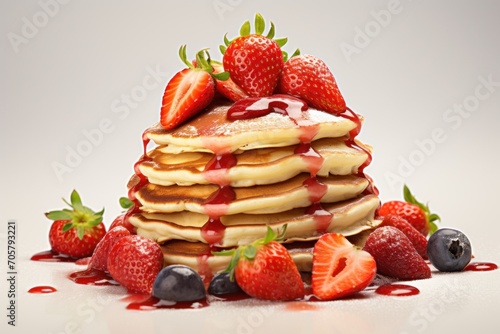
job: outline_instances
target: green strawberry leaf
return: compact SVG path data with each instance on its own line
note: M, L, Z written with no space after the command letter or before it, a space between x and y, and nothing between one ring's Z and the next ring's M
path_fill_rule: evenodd
M274 38L275 34L275 26L273 22L271 20L270 25L271 23L271 27L267 35L266 36L267 38L272 39Z
M119 197L119 202L120 206L124 209L128 209L134 206L134 202L129 199L130 198L125 197L121 197L120 199Z
M243 255L247 260L253 260L255 257L257 253L257 251L256 247L251 244L244 248Z
M255 30L256 34L262 35L265 29L265 21L261 14L257 13L255 17L254 26L255 24Z
M251 27L250 23L248 20L244 22L240 29L240 36L246 36L250 35Z
M63 225L62 232L66 232L72 228L73 228L73 224L71 223L66 223L68 224Z
M80 240L82 240L85 234L85 228L82 226L78 226L77 229L77 235Z
M83 206L82 201L80 196L76 190L73 190L70 196L71 206L73 209L77 211L81 211L83 208Z
M70 220L72 219L72 215L66 211L62 210L63 211L52 211L45 214L45 215L48 219L56 221L57 220Z

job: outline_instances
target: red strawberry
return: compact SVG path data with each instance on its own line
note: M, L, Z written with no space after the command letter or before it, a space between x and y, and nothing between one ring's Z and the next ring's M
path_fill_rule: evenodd
M215 92L215 81L211 74L213 70L209 60L205 59L205 55L209 57L207 50L202 50L197 53L195 65L187 60L186 55L186 45L180 47L179 55L188 68L182 70L175 75L168 83L165 90L162 103L160 119L161 125L167 130L172 129L203 110L213 99ZM212 74L220 79L228 78L228 74L225 72L218 74Z
M372 255L376 259L378 273L398 279L409 280L422 279L431 277L430 269L424 260L417 252L408 238L405 234L396 228L391 226L384 226L376 229L369 235L363 248Z
M154 281L158 273L163 268L163 254L159 245L154 241L138 235L129 235L121 238L111 247L108 256L107 264L110 275L119 283L133 293L151 294Z
M124 228L128 230L130 233L131 234L135 234L134 227L132 224L124 219L126 215L127 214L123 213L115 218L111 225L110 224L109 230L111 230L114 228L119 226Z
M218 92L227 98L233 101L237 101L244 98L248 98L248 94L240 87L230 78L226 80L222 80L216 79L216 91ZM214 70L213 73L217 73L216 74L224 72L223 64L213 61L211 63Z
M278 89L279 92L296 96L307 102L311 106L334 114L343 113L346 109L346 104L339 90L333 75L326 64L320 59L311 55L297 55L290 58L285 64L280 77Z
M426 237L429 233L432 234L437 228L435 222L440 220L440 217L436 214L431 213L428 206L421 203L414 197L406 185L404 187L404 196L405 202L396 200L387 202L381 205L378 212L378 216L385 216L389 214L393 214L404 218L421 233Z
M291 300L304 297L304 286L299 272L296 266L286 248L277 241L281 238L268 226L266 237L256 241L249 245L239 247L238 249L229 251L216 253L222 255L233 254L233 257L227 269L236 280L237 283L245 293L255 298L270 300Z
M391 226L396 228L403 232L409 239L418 253L425 259L427 258L427 238L423 235L403 218L392 214L383 217L383 220L380 226Z
M104 209L96 213L87 207L83 206L80 195L73 189L70 199L70 203L63 199L63 201L71 207L71 210L67 209L52 211L45 214L47 218L54 220L49 231L49 241L53 251L73 257L80 258L90 256L93 252L96 246L106 233L106 229L102 221L102 217Z
M107 232L103 238L97 245L92 256L88 265L88 268L99 269L97 270L108 271L107 263L108 259L108 255L111 248L119 239L125 236L130 235L130 233L125 227L121 226L117 226L112 228Z
M362 250L352 244L341 234L330 233L322 235L315 245L313 253L312 285L313 293L319 298L325 300L329 300L341 298L358 292L366 288L373 280L376 274L376 264L374 259L369 253Z
M240 29L240 36L231 41L225 39L225 46L221 46L221 50L223 54L223 68L230 73L230 78L250 96L255 97L269 96L273 93L277 85L279 75L283 68L284 60L281 48L286 42L286 39L281 39L273 40L274 34L274 25L272 22L270 30L267 36L262 35L265 28L265 23L263 17L258 13L255 18L255 33L250 35L250 24L247 20Z

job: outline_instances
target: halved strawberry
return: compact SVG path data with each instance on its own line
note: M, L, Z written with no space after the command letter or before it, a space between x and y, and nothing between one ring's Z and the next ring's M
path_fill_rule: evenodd
M186 46L182 45L179 51L180 59L189 67L177 73L169 82L166 87L163 97L160 118L160 124L167 130L173 129L188 119L202 111L213 99L215 92L215 82L212 75L216 76L222 80L228 77L228 73L212 74L213 71L207 50L202 50L197 53L196 60L196 67L186 59Z
M240 30L240 36L230 41L225 37L224 39L225 45L221 46L221 51L223 55L223 65L225 70L229 72L231 79L247 93L252 97L260 97L272 95L278 83L279 75L283 69L284 57L281 47L287 42L287 38L274 39L274 25L271 21L271 28L266 36L262 35L265 29L265 22L263 18L260 14L256 14L255 19L255 33L250 34L251 29L249 21L244 22Z
M311 106L334 114L343 113L346 109L346 104L344 99L340 92L334 77L327 65L320 59L311 55L296 55L288 59L284 66L279 79L278 92L291 95L301 98Z
M345 297L365 289L373 280L376 274L376 263L373 257L368 253L350 243L343 235L334 233L325 234L315 243L313 254L312 287L314 295L323 300L330 300Z

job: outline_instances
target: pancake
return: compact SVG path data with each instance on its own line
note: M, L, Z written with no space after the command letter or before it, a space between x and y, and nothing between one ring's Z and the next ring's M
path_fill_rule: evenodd
M298 124L288 116L276 112L272 112L264 116L249 119L232 121L227 119L226 115L231 103L227 102L216 101L206 108L205 112L172 130L165 130L159 122L145 131L146 137L152 140L158 145L169 145L165 148L170 153L196 152L228 153L240 150L250 150L259 148L288 146L298 144L304 136L311 137L310 141L325 138L338 138L347 136L352 129L356 128L356 123L348 119L311 108L303 112L301 118L307 122L306 126Z
M264 148L241 152L234 155L237 161L236 165L221 173L204 172L205 167L215 155L207 152L186 152L177 154L169 153L168 146L161 146L152 151L148 155L151 159L140 164L140 170L148 179L150 183L167 186L175 184L185 186L196 184L208 184L219 176L227 179L228 184L234 187L244 187L282 182L299 174L310 171L310 161L299 154L294 153L298 145L284 147ZM323 159L323 163L317 174L319 176L356 174L359 168L367 159L368 155L361 150L349 147L345 144L344 139L336 138L324 138L313 142L311 146Z
M218 194L219 186L210 184L206 185L179 186L175 185L169 186L161 186L153 184L147 184L135 194L141 205L141 209L148 212L171 212L190 211L200 213L216 212L217 215L231 215L240 213L266 214L286 211L295 208L308 206L312 204L311 198L314 194L314 185L308 186L304 185L305 181L310 179L310 174L302 173L293 178L279 183L248 187L232 188L236 197L227 204L205 205L207 199ZM341 176L317 177L318 181L326 186L326 193L321 198L321 203L329 203L341 201L355 197L364 191L369 184L367 179L351 175Z
M268 226L276 230L287 224L287 228L284 237L284 242L312 240L318 238L323 232L332 232L341 233L348 236L357 234L374 226L374 214L380 203L378 197L374 195L367 195L337 203L324 204L323 208L334 215L324 230L319 231L318 222L313 214L308 213L303 208L290 210L286 212L264 215L240 214L224 216L219 219L225 227L222 238L218 246L223 247L231 247L248 244L265 235ZM208 220L208 215L186 211L175 213L143 213L132 215L128 221L137 229L137 234L144 236L161 243L176 239L194 242L206 242L202 234L201 229Z
M161 248L163 253L165 265L176 264L183 264L189 266L200 273L206 275L212 275L225 270L229 263L231 256L210 256L211 249L208 245L200 242L191 242L179 240L172 240L162 245ZM304 272L312 272L312 267L313 251L315 242L315 241L295 242L284 244L296 265L298 270ZM362 247L365 239L371 233L373 229L369 229L352 236L348 236L349 241L358 247ZM381 221L375 221L374 226L378 225Z

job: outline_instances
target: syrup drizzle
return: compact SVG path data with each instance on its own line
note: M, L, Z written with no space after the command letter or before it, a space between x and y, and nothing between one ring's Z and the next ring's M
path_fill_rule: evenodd
M69 277L71 280L78 284L91 285L100 286L119 285L110 275L103 271L95 269L90 268L82 271L78 271L70 274Z
M56 288L55 288L51 286L37 286L30 288L28 291L28 293L39 294L44 294L53 293L57 291Z
M495 263L485 262L474 262L472 263L471 263L464 268L465 271L490 271L498 269L498 267Z
M274 95L269 97L255 98L249 98L237 101L228 111L227 118L232 120L246 119L260 117L275 112L288 116L295 124L299 126L299 138L300 142L294 151L294 154L298 154L307 165L310 175L303 183L309 194L310 207L305 210L306 213L312 215L316 225L316 230L318 234L322 234L326 232L330 223L333 218L333 214L324 209L321 204L321 200L328 190L327 185L319 181L316 175L323 165L324 159L311 145L311 143L318 132L320 125L308 119L304 113L308 108L307 104L302 100L286 95Z
M44 251L34 254L31 258L32 261L53 262L74 262L78 260L78 259L70 257L66 255L62 254L60 254L52 250L47 250L49 251Z
M370 177L364 173L364 169L371 164L372 160L372 156L370 151L356 143L355 139L360 132L362 125L358 115L349 108L344 112L337 115L346 119L350 120L356 124L356 127L352 129L349 133L349 138L344 142L348 147L357 149L362 151L367 154L367 158L363 164L358 168L357 176L364 178L370 183L363 193L364 194L370 194L379 195L379 192L374 183L371 177Z
M133 310L147 311L151 310L162 309L194 309L206 307L209 305L209 302L205 299L193 302L176 302L164 301L152 296L140 301L136 301L129 303L126 307L126 309Z
M140 169L140 165L144 162L153 160L147 155L147 146L151 140L147 136L146 130L142 135L143 149L143 154L140 158L134 165L134 171L139 180L134 186L129 189L128 194L129 199L135 204L124 214L124 222L130 224L129 219L133 214L141 213L140 204L136 196L137 192L149 183L148 178L142 173Z
M375 291L375 293L387 296L407 296L416 295L420 293L419 289L413 286L404 284L386 284L379 286Z

